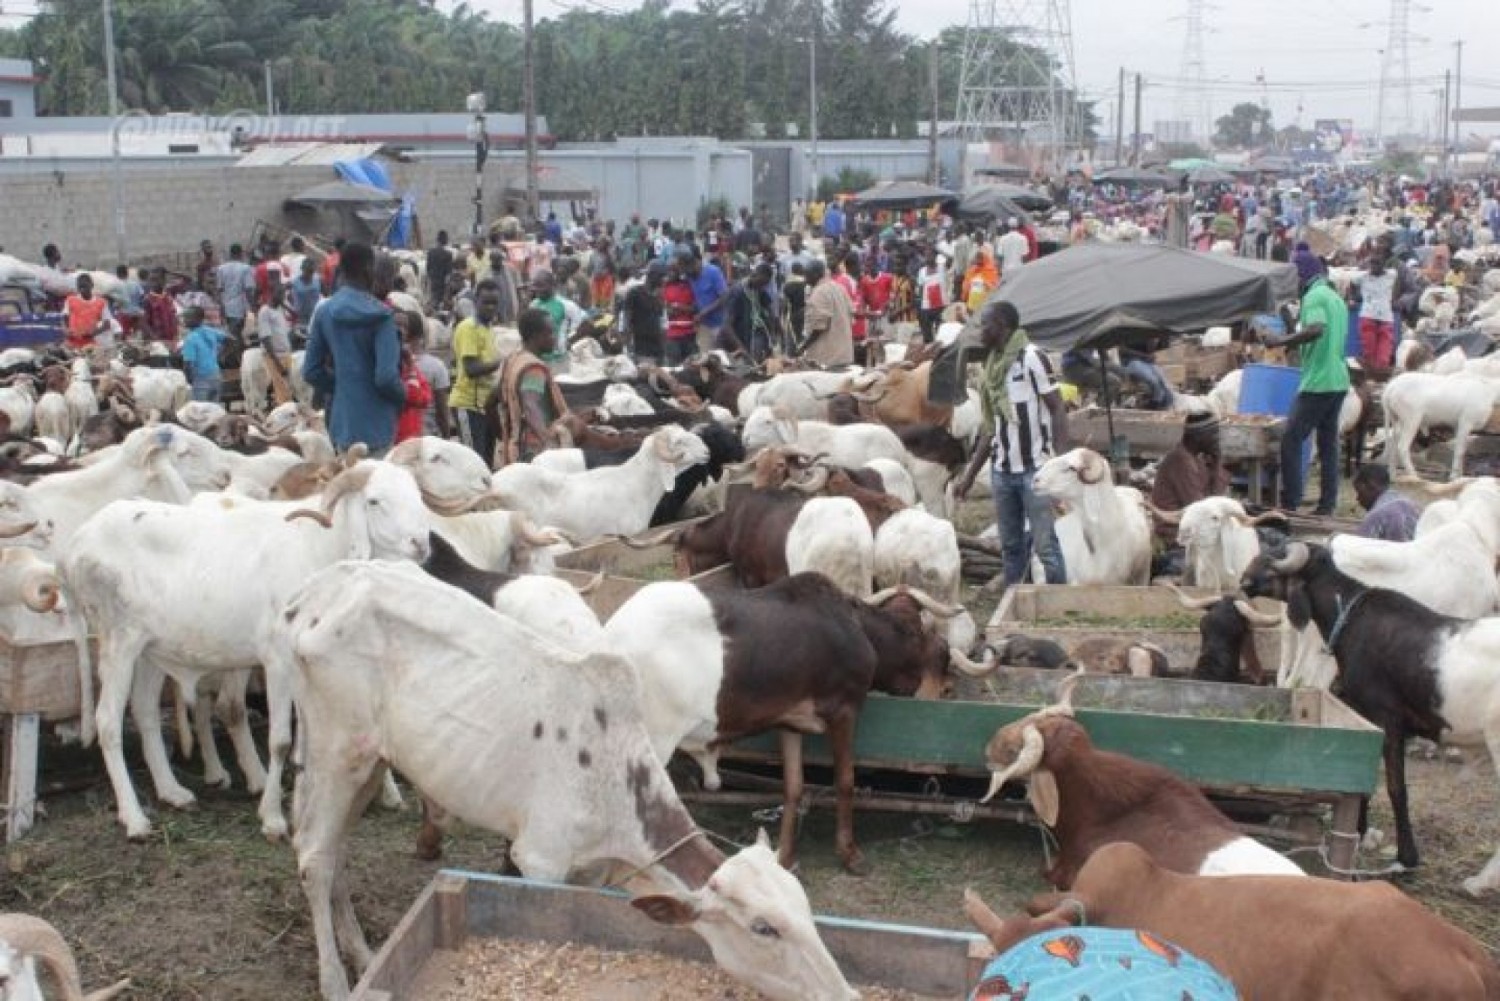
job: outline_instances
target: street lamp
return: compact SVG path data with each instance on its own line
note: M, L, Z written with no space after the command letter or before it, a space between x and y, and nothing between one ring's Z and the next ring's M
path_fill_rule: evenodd
M483 169L489 153L489 143L485 116L486 100L484 92L473 92L466 97L466 110L474 115L467 127L466 138L474 145L476 173L475 182L473 235L476 240L482 238L483 226Z

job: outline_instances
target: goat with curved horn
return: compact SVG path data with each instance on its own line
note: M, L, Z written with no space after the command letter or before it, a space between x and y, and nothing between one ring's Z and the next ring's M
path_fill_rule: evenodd
M1147 498L1143 501L1151 515L1159 521L1165 524L1174 525L1180 524L1182 516L1182 510L1169 511L1159 508Z
M792 478L787 480L786 485L790 488L806 494L817 494L822 492L826 487L832 471L822 465L810 470L804 478Z
M946 619L956 617L965 611L964 606L944 604L919 588L903 585L898 585L880 590L863 600L868 604L878 608L899 594L905 594L918 603L923 609L937 617Z
M1396 485L1418 490L1432 497L1439 498L1455 497L1470 485L1477 481L1477 477L1460 477L1445 483L1438 483L1414 474L1401 474L1392 479Z
M576 541L564 532L555 528L539 529L524 512L516 511L511 514L512 529L516 537L528 545L535 547L544 547L561 544L577 547Z
M979 802L987 803L997 795L1005 784L1013 779L1025 778L1031 775L1041 763L1045 747L1040 731L1033 725L1027 725L1023 731L1023 745L1015 760L1005 769L992 772L990 786Z
M1094 451L1085 451L1082 468L1079 469L1077 475L1080 482L1090 485L1104 481L1109 475L1109 466L1104 457Z
M1257 627L1278 627L1284 622L1284 614L1278 613L1264 613L1259 611L1248 601L1240 599L1234 602L1235 609L1249 625Z
M614 535L610 537L633 549L645 549L675 541L684 529L680 527L675 527L644 538L639 538L622 535Z
M60 991L63 1001L106 1001L119 995L129 987L131 982L127 979L110 987L87 993L83 990L76 960L62 935L46 921L28 915L14 913L0 915L0 943L7 945L21 956L32 958L47 970ZM31 985L18 982L17 987L35 986L34 980Z
M606 576L603 570L597 572L585 583L581 585L576 585L575 589L580 596L586 596L591 594L598 590L602 585Z
M1280 510L1270 510L1254 516L1237 513L1231 515L1234 521L1245 527L1253 527L1272 522L1284 522L1288 520L1288 515Z
M949 651L950 666L961 673L970 677L979 678L985 677L993 673L1001 666L999 656L992 647L987 647L981 661L977 662L973 660L956 647L951 647Z
M321 509L301 508L289 512L283 519L288 522L302 518L308 518L327 528L333 528L332 513L346 495L364 490L373 471L373 466L347 468L333 479L324 490ZM360 446L351 447L351 452Z
M1197 598L1192 597L1183 592L1180 588L1173 584L1169 583L1163 585L1174 593L1183 607L1192 610L1205 610L1216 604L1221 599L1217 596L1212 596Z
M1305 567L1311 555L1311 551L1305 543L1295 542L1288 545L1286 556L1280 559L1272 559L1269 564L1274 571L1281 574L1295 574Z

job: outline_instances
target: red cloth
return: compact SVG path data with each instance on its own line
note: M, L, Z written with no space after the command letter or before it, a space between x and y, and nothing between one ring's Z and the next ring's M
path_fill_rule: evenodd
M1385 369L1392 366L1394 358L1394 323L1361 317L1359 323L1360 352L1362 364L1368 369Z
M143 321L150 337L155 340L174 341L178 338L179 327L176 306L171 296L165 293L157 293L147 291L143 303Z
M696 326L694 318L697 311L696 302L692 286L685 281L672 281L663 285L662 296L667 318L667 339L677 341L691 339L695 336Z
M322 267L322 278L324 295L331 295L334 289L336 272L341 259L341 253L335 250L325 257Z
M395 435L395 443L422 436L425 410L433 404L433 393L430 385L414 363L403 364L402 377L406 392L406 404L398 417Z
M859 285L848 275L844 273L839 273L832 276L832 280L844 290L850 301L853 314L852 329L852 335L855 342L863 341L867 335L867 323L862 314L865 310L864 299Z
M1030 262L1036 260L1039 255L1039 244L1037 235L1033 226L1028 223L1022 226L1020 231L1027 241L1028 247L1024 260L1026 262Z
M892 275L888 273L883 273L875 276L865 275L860 280L860 289L867 307L869 311L884 314L889 304L891 298L894 280Z
M284 273L280 262L275 260L269 260L261 263L254 268L254 275L261 303L269 301L272 287L272 275L276 275L276 284L284 286L288 284L288 280Z

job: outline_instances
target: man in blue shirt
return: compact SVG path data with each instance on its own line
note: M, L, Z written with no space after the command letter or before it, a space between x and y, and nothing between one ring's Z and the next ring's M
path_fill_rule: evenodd
M335 448L341 452L361 441L376 458L392 445L398 415L406 403L406 389L400 373L401 346L392 311L382 303L375 290L375 255L368 244L349 243L343 250L341 261L342 285L314 315L302 371L305 379L324 399L330 399L328 428Z
M204 312L200 307L194 306L185 310L183 320L188 330L180 351L194 400L217 402L220 396L221 373L218 361L218 353L226 337L225 332L204 325Z
M698 349L703 354L717 346L720 332L725 322L724 306L729 294L729 286L721 269L716 264L706 263L690 251L678 253L679 268L693 289L697 312L694 317Z
M825 239L835 241L839 240L843 235L845 227L845 214L837 201L832 201L828 206L824 214L823 227L823 234Z

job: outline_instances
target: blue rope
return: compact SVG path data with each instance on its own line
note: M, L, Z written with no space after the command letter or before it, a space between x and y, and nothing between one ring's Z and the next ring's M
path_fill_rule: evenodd
M1336 594L1336 600L1338 611L1334 624L1324 645L1325 653L1334 654L1334 648L1348 622L1349 618L1369 591L1363 590L1346 606L1342 594Z

